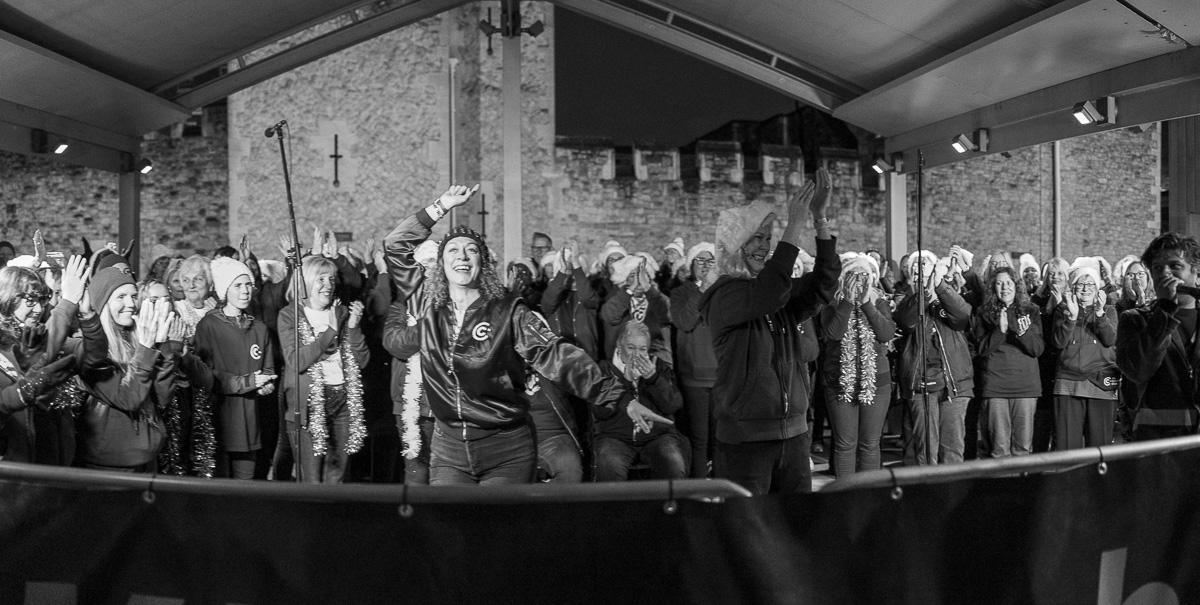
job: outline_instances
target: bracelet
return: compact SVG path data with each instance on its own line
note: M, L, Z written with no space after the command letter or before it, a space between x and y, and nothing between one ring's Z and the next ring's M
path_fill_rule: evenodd
M443 216L448 213L448 211L439 199L435 200L434 204L441 212Z
M426 211L435 222L438 221L446 215L447 211L441 203L439 199L425 209Z
M814 228L818 230L825 229L832 229L832 222L827 218L820 219L814 220L813 224Z

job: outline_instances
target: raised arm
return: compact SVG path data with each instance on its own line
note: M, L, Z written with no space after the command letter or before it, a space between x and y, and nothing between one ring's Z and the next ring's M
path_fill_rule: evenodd
M470 188L459 185L451 187L432 204L403 221L384 238L384 247L385 257L394 293L408 296L419 284L423 269L414 257L415 248L428 238L434 225L454 208L463 205L478 191L479 185Z

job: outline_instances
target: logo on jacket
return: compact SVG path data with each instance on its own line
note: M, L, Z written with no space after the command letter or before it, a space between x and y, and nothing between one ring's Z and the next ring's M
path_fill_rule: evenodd
M255 360L260 360L262 357L262 353L260 348L258 344L251 344L250 351L250 357Z
M1103 382L1105 386L1112 387L1118 386L1119 382L1119 377L1108 376L1103 378Z
M489 322L483 322L476 325L472 330L472 335L475 340L482 341L488 339L491 333L491 326Z

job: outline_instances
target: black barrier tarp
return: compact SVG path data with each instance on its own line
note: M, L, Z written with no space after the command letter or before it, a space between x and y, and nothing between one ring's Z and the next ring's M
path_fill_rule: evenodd
M681 501L676 514L666 514L662 502L494 505L418 505L412 518L401 518L395 505L303 502L158 492L151 503L138 491L75 488L25 483L0 484L0 603L49 602L48 594L71 594L76 603L172 602L211 603L956 603L1138 604L1162 601L1173 594L1182 603L1200 602L1200 451L1191 451L1110 463L1102 476L1093 465L1054 474L906 486L899 500L886 488L808 495L729 500L721 504Z

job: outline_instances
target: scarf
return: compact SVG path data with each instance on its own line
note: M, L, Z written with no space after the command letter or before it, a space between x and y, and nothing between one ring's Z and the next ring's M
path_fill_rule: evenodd
M339 350L346 380L347 400L350 415L349 439L345 449L348 454L356 453L361 447L366 435L362 395L363 395L360 371L347 341L341 343ZM328 433L324 393L325 382L320 363L313 363L306 372L310 379L308 402L309 413L308 430L313 441L313 456L324 456L328 448ZM302 312L295 313L300 326L301 343L309 346L317 340L313 329Z
M178 313L185 324L185 331L184 338L186 342L191 343L194 339L196 327L199 322L202 318L202 314L197 312L196 308L189 302L186 299L178 301L174 305ZM203 307L205 314L216 308L217 304L212 298L206 298Z
M851 312L846 331L841 341L840 359L841 373L839 381L840 391L839 399L845 403L852 403L856 400L863 405L870 405L874 403L876 387L876 370L877 354L875 348L875 333L866 319L861 307L856 305Z
M421 433L419 424L421 399L423 395L423 375L421 365L421 357L419 353L408 358L402 393L403 400L401 414L401 418L403 426L402 443L403 447L402 453L406 459L416 459L421 451ZM417 319L410 310L406 315L407 326L411 329L417 325Z

